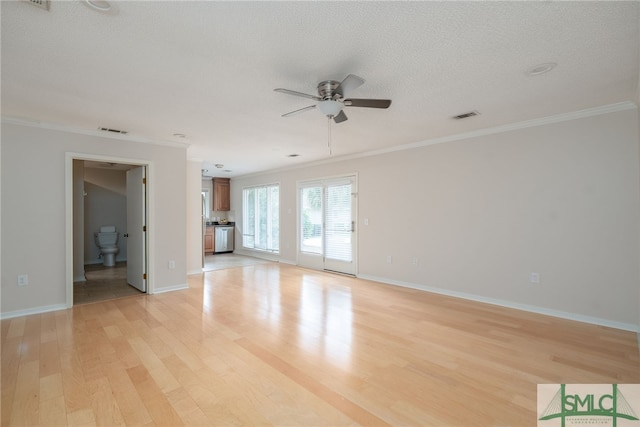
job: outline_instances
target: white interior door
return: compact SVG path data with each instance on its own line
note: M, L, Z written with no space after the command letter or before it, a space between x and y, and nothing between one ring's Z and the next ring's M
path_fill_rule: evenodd
M299 218L298 261L299 265L311 268L329 270L349 274L355 274L355 251L356 231L354 226L356 202L355 177L309 182L299 184Z
M127 279L128 283L141 291L146 292L146 202L145 179L145 166L140 166L127 171L126 176L127 198L127 236L126 240L127 248Z

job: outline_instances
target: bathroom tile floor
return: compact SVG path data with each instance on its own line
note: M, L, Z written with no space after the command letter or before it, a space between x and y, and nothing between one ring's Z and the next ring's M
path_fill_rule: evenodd
M74 305L82 304L122 297L143 294L137 289L127 283L127 266L126 262L119 262L113 267L106 267L101 264L97 264L85 265L85 276L87 280L84 282L74 282Z

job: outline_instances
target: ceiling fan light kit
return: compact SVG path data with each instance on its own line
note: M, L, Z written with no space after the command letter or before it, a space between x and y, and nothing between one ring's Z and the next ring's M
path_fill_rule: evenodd
M330 100L324 100L317 103L317 108L325 115L332 118L338 115L342 110L344 104L338 101Z

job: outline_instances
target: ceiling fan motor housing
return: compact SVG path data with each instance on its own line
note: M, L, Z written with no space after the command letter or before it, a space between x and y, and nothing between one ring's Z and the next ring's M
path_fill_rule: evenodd
M328 81L323 81L318 84L317 89L320 97L324 100L335 100L341 98L342 93L335 93L336 88L340 85L340 82L332 80L326 80Z

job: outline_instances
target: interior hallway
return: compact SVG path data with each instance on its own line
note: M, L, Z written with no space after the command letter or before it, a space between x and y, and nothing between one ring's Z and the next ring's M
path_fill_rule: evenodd
M276 263L270 263L214 271L190 276L187 290L79 305L70 309L1 321L2 425L225 425L400 425L443 426L536 425L536 388L538 383L640 383L640 360L635 333L581 323Z

